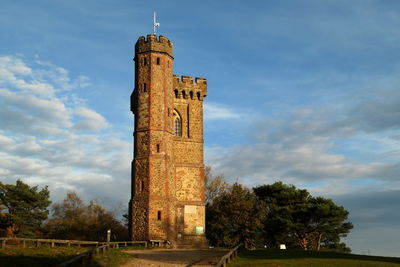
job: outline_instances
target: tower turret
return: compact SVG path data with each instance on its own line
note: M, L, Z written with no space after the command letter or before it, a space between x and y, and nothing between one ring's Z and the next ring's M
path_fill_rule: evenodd
M135 115L134 146L134 158L132 166L131 224L131 236L136 240L148 240L155 239L170 240L176 235L170 231L174 228L174 213L174 198L175 194L173 178L172 147L172 131L173 87L172 71L173 67L172 44L167 38L162 36L158 38L154 35L147 35L147 39L140 37L135 46L135 87L131 99L131 109Z

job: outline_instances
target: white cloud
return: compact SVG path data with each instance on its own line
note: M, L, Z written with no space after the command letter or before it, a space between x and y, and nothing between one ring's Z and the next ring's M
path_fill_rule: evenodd
M211 120L232 119L236 119L241 117L239 113L231 108L224 106L220 104L206 102L205 104L204 102L204 120Z
M14 141L10 138L2 135L0 135L0 149L8 149L14 145ZM0 134L2 134L1 131Z
M52 198L58 200L64 197L66 190L76 190L86 198L96 198L109 195L109 192L116 192L114 201L128 201L129 196L130 168L132 144L119 139L119 133L113 132L113 128L101 114L85 105L85 100L77 97L70 90L84 87L89 85L89 79L82 75L75 79L71 78L68 70L48 62L38 61L32 64L27 64L21 57L3 56L0 60L0 159L0 178L3 182L14 183L16 179L21 179L31 184L49 185L52 194ZM103 131L107 127L107 132Z
M81 107L74 110L75 114L83 118L83 120L78 121L74 126L74 128L80 131L96 131L100 130L109 126L104 117L102 116L98 113L93 110L89 109L85 107Z

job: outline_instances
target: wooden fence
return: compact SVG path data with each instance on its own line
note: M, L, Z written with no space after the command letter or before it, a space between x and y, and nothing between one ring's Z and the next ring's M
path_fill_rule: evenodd
M121 246L127 247L129 245L142 245L146 248L148 248L148 241L121 241L117 242L108 242L110 243L104 242L100 242L100 244L105 245L105 244L109 244L112 248L119 248Z
M94 246L94 248L90 248L89 250L78 255L56 266L62 267L79 264L82 266L84 266L92 260L93 256L100 253L104 253L111 248L118 248L121 246L127 247L129 245L142 245L147 248L149 243L146 241L133 241L111 242L82 241L76 240L67 240L45 239L14 238L0 238L0 248L6 248L7 242L12 243L16 242L23 245L22 246L24 249L29 243L34 244L37 248L43 244L50 244L51 247L55 247L56 245L73 246Z
M50 244L51 248L57 245L72 246L94 246L98 247L107 244L114 248L118 248L119 246L138 245L142 245L147 248L148 246L147 241L133 241L111 242L107 243L107 242L88 241L72 240L68 240L46 239L40 239L18 238L0 238L0 248L6 248L7 242L12 243L16 242L23 245L22 246L24 249L29 243L34 244L37 248L43 244Z
M82 266L86 266L92 259L94 254L97 254L106 252L110 247L109 245L104 245L94 248L91 249L72 258L71 259L61 263L61 264L56 265L56 267L64 267L69 266L73 264L75 265L79 264Z
M226 267L228 263L232 261L236 256L237 258L238 253L238 249L243 245L241 244L239 244L239 245L230 250L227 254L225 254L215 266L218 267Z
M54 247L55 245L76 246L99 246L100 242L92 241L67 240L45 239L39 239L19 238L0 238L0 248L5 248L7 244L7 242L11 242L15 243L16 242L20 244L25 248L28 243L35 244L36 247L38 247L42 244L50 244L51 247Z

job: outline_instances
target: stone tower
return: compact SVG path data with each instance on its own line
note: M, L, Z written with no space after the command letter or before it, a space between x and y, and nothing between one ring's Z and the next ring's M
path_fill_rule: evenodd
M202 247L206 246L205 232L205 208L203 142L203 99L207 94L207 83L205 79L173 75L173 45L165 36L148 35L139 38L135 46L135 85L131 98L131 111L135 114L134 137L134 159L132 163L132 178L131 199L129 205L129 227L131 240L167 240L175 246L184 246Z

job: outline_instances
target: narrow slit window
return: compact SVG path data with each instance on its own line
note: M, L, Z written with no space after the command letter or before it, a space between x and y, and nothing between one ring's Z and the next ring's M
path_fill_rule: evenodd
M145 82L143 85L143 91L146 92L147 92L147 86Z
M178 90L176 88L174 91L175 94L175 98L178 98Z
M141 181L141 192L144 192L144 181Z
M146 67L147 64L147 58L145 56L143 62Z
M190 91L190 97L192 100L194 95L193 91Z
M161 58L157 57L156 62L157 65L160 65L160 59Z
M181 117L177 110L174 109L173 112L173 117L174 135L177 136L182 136L182 122Z
M157 214L157 220L159 220L160 222L161 218L161 211L158 211Z
M181 131L181 122L179 118L180 117L176 117L174 123L175 132L175 136L181 136L182 132Z
M158 144L156 144L156 152L159 153L160 151L160 145Z

